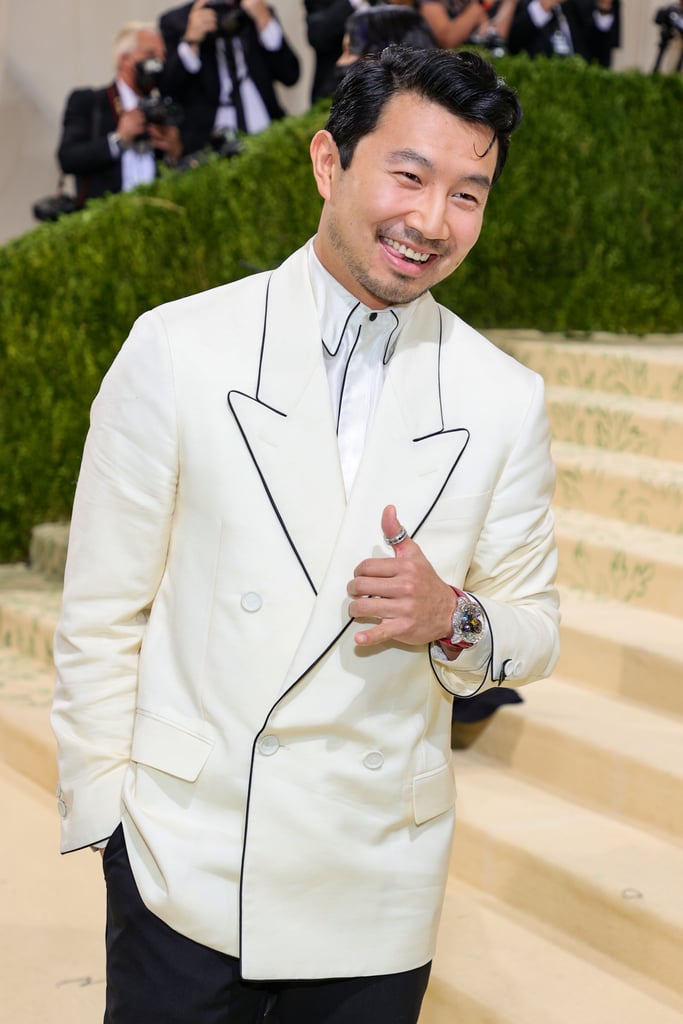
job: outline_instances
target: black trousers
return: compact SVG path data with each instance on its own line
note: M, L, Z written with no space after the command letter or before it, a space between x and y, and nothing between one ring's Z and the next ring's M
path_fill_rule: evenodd
M239 960L200 944L174 931L143 905L133 878L120 825L109 841L104 858L104 871L107 889L107 923L106 927L107 983L104 1024L416 1024L430 972L430 963L414 970L390 975L310 981L252 983L241 979Z

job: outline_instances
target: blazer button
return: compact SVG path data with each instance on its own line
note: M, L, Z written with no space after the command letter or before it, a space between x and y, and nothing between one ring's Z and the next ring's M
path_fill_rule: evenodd
M280 744L277 736L270 734L264 736L259 740L258 745L259 752L264 756L272 756L278 751Z
M384 762L384 755L379 751L369 751L363 759L363 763L366 768L370 770L377 770L383 766Z
M247 592L241 596L241 607L246 611L251 613L256 612L261 608L263 603L261 595L255 592Z
M65 818L67 814L67 808L65 803L60 799L57 804L57 806L60 817Z

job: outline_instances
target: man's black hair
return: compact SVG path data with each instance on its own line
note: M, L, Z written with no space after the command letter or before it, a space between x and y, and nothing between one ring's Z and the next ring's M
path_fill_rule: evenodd
M488 128L493 132L491 143L498 142L497 161L493 181L498 178L506 161L511 135L521 120L521 108L515 93L496 73L491 64L476 53L467 51L423 50L389 46L379 55L364 57L352 64L335 92L326 126L338 148L342 168L346 169L350 164L357 144L361 138L375 130L384 107L393 96L405 93L414 93L428 101L439 104L462 120Z

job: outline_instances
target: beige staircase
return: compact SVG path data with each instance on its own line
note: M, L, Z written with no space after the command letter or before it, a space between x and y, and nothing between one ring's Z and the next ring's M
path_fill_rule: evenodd
M552 679L523 688L524 704L501 709L470 750L454 751L459 797L451 882L440 934L440 945L422 1019L425 1024L666 1024L683 1021L683 347L634 341L632 345L529 338L521 334L498 343L545 377L558 474L555 503L563 616L561 661Z
M524 704L501 709L471 748L454 752L458 787L458 823L438 951L420 1024L674 1024L683 1022L683 348L653 338L625 344L549 339L520 333L497 342L545 376L559 477L555 502L563 606L562 657L554 677L523 689ZM31 566L0 566L0 757L50 790L55 782L53 747L47 719L52 686L51 641L58 608L66 529L47 525L34 531Z

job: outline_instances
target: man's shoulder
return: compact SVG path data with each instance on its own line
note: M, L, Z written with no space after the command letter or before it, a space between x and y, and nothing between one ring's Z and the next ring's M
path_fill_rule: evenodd
M71 108L88 109L106 100L107 92L111 85L99 87L83 87L77 88L71 91L67 99L67 106Z
M468 366L475 372L490 379L494 374L498 380L504 379L507 384L514 379L529 384L537 377L536 373L521 363L506 351L499 343L488 338L486 334L469 324L447 307L439 305L442 320L444 349L446 357L459 364L466 357ZM502 332L496 332L497 337Z

